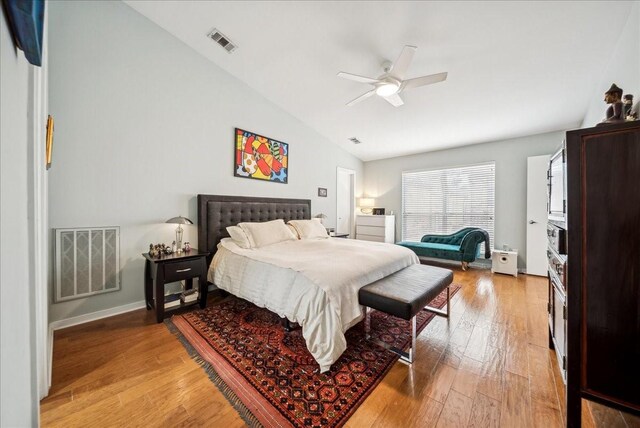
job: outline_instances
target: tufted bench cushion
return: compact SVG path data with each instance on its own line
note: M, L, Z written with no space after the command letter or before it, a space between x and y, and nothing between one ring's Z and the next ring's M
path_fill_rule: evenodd
M447 269L418 264L414 264L391 275L363 287L359 291L359 303L366 307L365 330L369 339L370 319L370 308L374 309L411 321L412 335L411 346L408 353L389 346L381 341L377 343L398 354L404 362L412 363L415 352L416 328L416 316L423 308L442 316L449 317L449 287L453 280L453 272ZM446 289L447 291L447 308L446 312L436 308L430 308L426 305Z

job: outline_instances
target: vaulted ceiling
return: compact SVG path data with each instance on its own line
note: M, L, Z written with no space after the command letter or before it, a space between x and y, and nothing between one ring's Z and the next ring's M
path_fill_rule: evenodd
M266 2L145 1L127 0L127 4L333 142L365 161L522 136L575 127L581 123L590 100L607 89L596 87L632 6L631 2L506 2L337 2ZM350 108L344 104L370 89L367 85L338 78L336 74L342 71L373 77L382 74L381 64L385 60L395 60L405 44L418 46L407 78L448 71L448 80L402 93L404 105L395 108L376 95ZM206 36L212 28L217 28L240 47L231 55ZM355 146L349 139L356 136L363 143Z

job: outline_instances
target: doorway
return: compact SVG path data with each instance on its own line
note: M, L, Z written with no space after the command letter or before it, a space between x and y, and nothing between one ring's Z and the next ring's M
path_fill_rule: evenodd
M547 173L550 156L548 155L529 157L527 161L527 214L526 253L526 270L527 274L543 276L547 275L548 262L546 253L547 245L546 224L547 226Z
M348 233L350 238L354 238L355 198L355 186L356 174L354 170L338 167L337 172L336 207L336 233Z

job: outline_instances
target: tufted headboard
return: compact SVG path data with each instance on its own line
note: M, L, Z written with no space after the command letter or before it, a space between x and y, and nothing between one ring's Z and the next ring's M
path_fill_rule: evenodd
M225 228L242 222L263 222L278 219L282 219L286 222L290 220L311 218L311 201L307 199L289 199L216 195L198 195L197 199L198 209L198 250L211 252L210 261L221 239L230 236Z

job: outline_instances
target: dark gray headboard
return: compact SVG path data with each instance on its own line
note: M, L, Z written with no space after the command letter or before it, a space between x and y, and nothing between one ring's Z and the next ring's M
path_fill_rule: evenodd
M209 251L213 255L217 249L218 244L222 238L230 236L225 228L242 222L263 222L278 219L282 219L286 222L290 220L305 219L311 219L311 201L307 199L289 199L216 195L198 195L198 249L202 251Z

